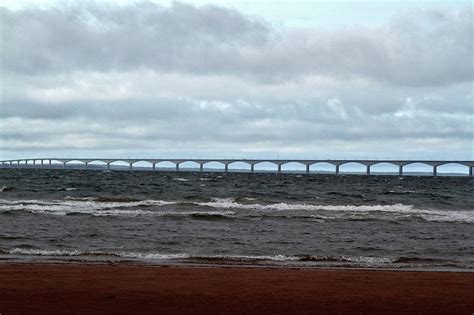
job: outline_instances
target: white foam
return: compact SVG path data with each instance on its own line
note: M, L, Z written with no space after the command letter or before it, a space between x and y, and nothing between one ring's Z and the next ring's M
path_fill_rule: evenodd
M160 200L150 200L127 202L97 202L89 198L85 198L80 200L69 198L66 200L24 200L18 201L0 200L0 211L24 211L37 214L63 215L78 214L86 214L96 216L137 216L141 215L156 216L178 216L201 215L231 216L237 213L229 210L201 211L164 211L154 210L132 209L125 209L129 207L152 206L163 206L177 203Z
M151 253L125 253L121 252L118 256L126 258L133 258L145 260L164 260L181 259L185 259L190 257L189 254L182 253L174 254Z
M66 197L65 200L0 200L0 211L24 211L33 213L57 215L80 214L87 214L97 216L137 216L148 215L152 216L189 215L216 215L229 216L239 214L239 210L251 211L257 213L266 213L290 211L308 211L317 212L317 219L329 220L336 219L351 219L378 218L382 215L392 219L411 217L417 217L426 221L443 222L457 222L474 223L474 210L451 210L429 209L419 209L411 205L400 204L384 205L336 205L292 204L283 203L269 204L248 203L244 204L236 202L234 198L215 198L208 202L198 202L189 204L220 209L216 211L169 211L147 210L146 207L158 207L184 203L177 201L150 200L119 202L106 202L98 201L93 197L76 198ZM252 198L244 198L248 201L252 201Z
M450 222L465 222L474 223L474 210L445 210L423 209L418 209L411 205L398 204L386 205L323 205L301 204L291 204L281 203L264 205L260 204L241 204L230 198L216 198L209 202L196 203L199 205L224 209L243 209L269 212L274 211L327 211L338 212L361 213L381 212L391 214L397 214L416 215L427 221Z
M145 260L161 260L178 259L182 259L189 258L189 254L174 254L152 253L121 252L88 251L82 250L54 250L32 249L15 248L10 250L6 250L5 253L12 255L19 255L42 256L63 256L61 257L70 256L91 256L89 255L98 256L110 256L128 258L133 258Z
M16 201L6 200L0 200L0 211L26 211L31 213L35 213L57 215L80 214L88 214L98 216L125 216L148 215L153 214L154 211L138 209L123 209L125 208L145 206L162 206L174 203L161 200L148 200L128 202L98 202L90 199L76 200L70 198L65 200L20 200Z
M181 181L185 182L190 180L191 179L183 178L172 178L177 181Z

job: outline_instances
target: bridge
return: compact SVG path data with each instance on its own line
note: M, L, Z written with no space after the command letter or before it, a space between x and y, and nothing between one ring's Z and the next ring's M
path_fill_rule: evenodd
M168 162L174 164L176 171L180 171L180 165L186 162L193 162L198 165L201 172L207 163L216 162L222 164L225 172L229 171L229 165L239 162L248 164L251 172L255 172L255 166L261 163L271 163L277 166L277 172L280 173L283 165L290 163L298 163L306 167L306 173L310 173L310 166L320 163L327 163L335 166L335 174L339 175L340 166L350 163L357 163L366 166L366 174L370 175L372 166L384 163L390 164L398 166L398 174L403 176L403 168L408 165L418 163L424 164L432 167L432 172L433 176L437 176L437 168L442 165L449 164L456 164L468 167L469 171L469 176L473 176L474 161L453 160L449 161L445 160L368 160L354 159L334 160L328 159L324 160L302 159L207 159L122 159L100 158L35 158L31 159L22 159L6 160L0 161L3 168L16 168L25 165L30 165L33 167L51 167L53 162L62 164L63 169L69 163L76 162L83 163L85 170L91 162L100 162L106 165L109 170L112 163L119 162L125 163L129 165L129 169L133 171L133 164L140 162L148 162L154 171L159 163Z

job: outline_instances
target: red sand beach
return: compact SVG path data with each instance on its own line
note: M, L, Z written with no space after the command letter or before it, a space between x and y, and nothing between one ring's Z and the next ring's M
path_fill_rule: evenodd
M301 313L338 313L342 314L365 313L383 313L472 314L474 310L474 273L343 270L297 269L232 267L226 268L200 267L172 267L115 265L54 264L0 264L0 311L1 315L24 313L141 313Z

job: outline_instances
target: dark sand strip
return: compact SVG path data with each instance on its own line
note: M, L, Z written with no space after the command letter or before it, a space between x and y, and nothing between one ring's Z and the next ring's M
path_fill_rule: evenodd
M153 313L157 314L172 313L319 313L338 313L343 314L366 313L379 313L474 314L474 273L343 270L248 268L203 268L114 265L92 265L70 264L53 265L29 264L0 264L0 311L2 315L25 313L78 313L82 314L101 313Z

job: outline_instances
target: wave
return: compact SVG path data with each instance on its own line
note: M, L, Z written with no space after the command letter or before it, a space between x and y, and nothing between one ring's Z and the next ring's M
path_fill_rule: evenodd
M301 204L289 204L285 203L269 204L243 204L235 202L235 200L230 198L216 198L209 202L196 203L202 206L214 207L224 209L241 209L261 211L265 212L272 211L321 211L337 213L372 213L376 212L392 214L410 215L414 215L426 221L453 222L463 222L474 223L474 210L446 210L420 209L416 208L412 205L397 204L387 205L323 205Z
M5 192L13 190L14 188L10 186L3 186L0 188L0 192Z
M385 257L361 256L287 255L280 254L272 255L193 255L186 253L128 252L120 251L80 250L76 249L70 250L36 249L15 248L11 249L0 249L0 255L48 257L64 258L71 257L78 257L101 260L98 257L119 260L134 260L146 262L173 262L209 264L228 264L232 265L247 264L261 264L266 265L279 264L314 266L386 268L429 267L447 267L472 268L464 262L425 257Z
M132 258L148 260L160 260L181 259L190 257L186 254L172 254L150 253L121 252L101 251L73 250L55 250L33 249L16 248L9 250L0 250L0 254L15 255L42 256L55 257L63 257L86 256L106 256L111 257Z
M381 220L388 220L395 221L399 220L416 219L432 222L451 222L474 223L474 210L454 210L422 209L416 208L412 205L399 204L385 205L326 205L286 203L262 204L251 198L240 197L234 198L216 198L204 201L186 200L176 201L154 200L138 200L125 197L85 197L79 198L67 197L63 200L0 200L0 212L5 214L17 211L23 211L38 214L63 215L123 216L190 216L203 219L207 217L213 219L217 217L226 218L254 219L270 217L287 219L296 218L302 219L307 218L317 222L323 222L329 220L352 220L356 221ZM182 211L191 207L196 211ZM212 212L209 208L218 209Z
M103 197L98 201L88 198L80 200L57 200L53 201L37 200L24 200L18 201L0 200L0 212L6 213L10 214L15 211L22 211L37 214L44 214L64 216L67 215L82 215L105 216L141 216L145 215L152 216L191 216L199 218L229 217L235 214L235 211L173 211L143 210L149 207L160 207L177 203L160 200L126 201L122 200L119 203L116 199L112 202L108 202Z

